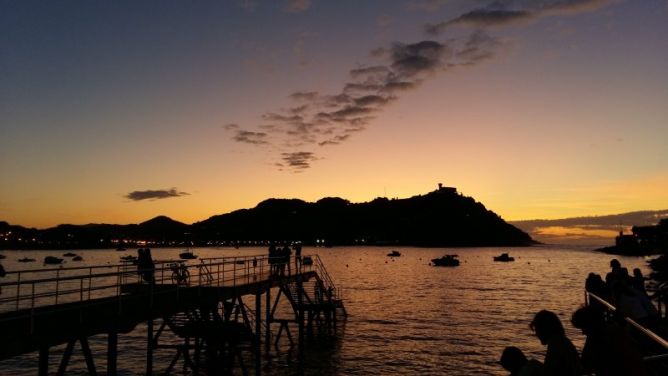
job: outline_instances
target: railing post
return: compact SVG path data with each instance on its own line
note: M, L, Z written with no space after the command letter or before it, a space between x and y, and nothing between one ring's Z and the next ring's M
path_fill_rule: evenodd
M17 283L16 302L16 310L19 310L20 296L21 277L21 273L19 272L17 276Z
M56 282L55 299L55 304L58 304L59 285L59 277L60 271L59 268L56 272Z
M92 299L91 298L91 294L92 274L92 269L93 268L89 269L88 288L88 300Z

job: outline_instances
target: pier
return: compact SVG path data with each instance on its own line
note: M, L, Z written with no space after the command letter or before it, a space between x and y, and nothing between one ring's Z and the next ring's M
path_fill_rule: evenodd
M49 365L50 348L66 344L55 375L64 375L77 344L83 353L89 375L116 375L119 355L118 336L134 330L141 323L146 323L145 374L169 374L179 362L194 374L220 373L239 367L245 375L253 368L256 375L261 373L261 357L270 355L272 348L283 336L302 353L305 337L314 333L335 337L338 321L347 316L340 290L334 284L320 258L314 255L303 257L312 261L307 266L291 257L282 274L273 268L276 264L266 256L253 256L198 259L190 263L169 260L155 262L155 270L139 270L132 263L74 268L54 268L10 272L0 285L0 331L3 335L0 345L0 361L30 352L38 352L38 376L52 374ZM88 343L89 337L106 334L106 370L99 370ZM170 365L154 364L153 353L158 349L174 352ZM179 338L179 343L160 341L167 331ZM279 305L288 307L289 315L277 313ZM243 359L254 358L254 366L247 366ZM142 278L147 272L153 278Z

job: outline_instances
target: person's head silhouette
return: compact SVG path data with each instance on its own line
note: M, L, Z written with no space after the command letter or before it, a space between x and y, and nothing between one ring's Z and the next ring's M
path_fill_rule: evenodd
M561 336L565 336L564 328L556 314L550 311L542 310L536 314L530 325L541 342L541 344L546 345L551 338L557 335Z

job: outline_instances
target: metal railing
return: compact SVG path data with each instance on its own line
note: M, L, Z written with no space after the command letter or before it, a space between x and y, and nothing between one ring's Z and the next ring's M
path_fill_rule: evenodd
M162 291L171 286L177 289L181 287L202 286L235 287L240 284L246 284L270 278L272 274L272 266L288 263L294 263L294 258L276 260L263 255L237 257L203 258L191 263L181 260L155 261L154 268L140 269L131 262L113 265L66 268L52 268L33 270L24 270L8 272L4 282L0 283L0 313L45 307L112 297L121 297L123 285L142 285L165 286ZM318 261L312 266L302 266L298 272L317 270L327 282L328 286L334 286L318 256L309 256ZM297 274L296 268L286 267L285 275Z
M626 316L622 316L624 320L628 323L643 335L651 340L662 348L666 353L662 354L646 356L642 359L646 362L648 361L663 360L668 359L668 341L663 338L652 331L648 329L631 318ZM592 299L599 303L607 310L611 313L617 312L617 308L601 297L588 291L585 291L585 303L590 305Z

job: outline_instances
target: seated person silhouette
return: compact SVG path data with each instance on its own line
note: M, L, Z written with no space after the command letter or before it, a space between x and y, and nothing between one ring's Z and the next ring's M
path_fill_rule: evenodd
M534 376L543 375L542 368L543 370L543 364L535 359L527 359L523 352L519 348L512 346L505 348L499 362L502 367L508 371L509 371L511 376Z

